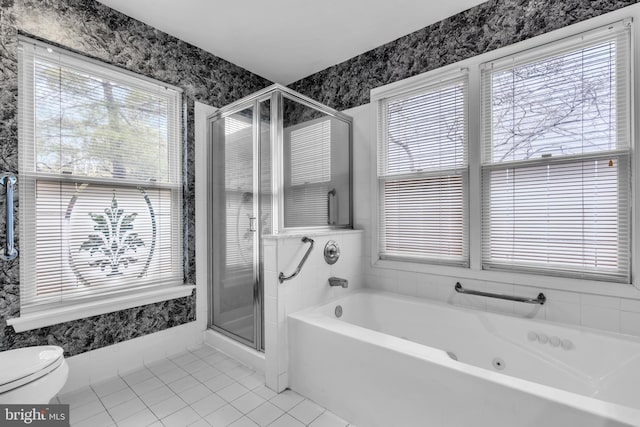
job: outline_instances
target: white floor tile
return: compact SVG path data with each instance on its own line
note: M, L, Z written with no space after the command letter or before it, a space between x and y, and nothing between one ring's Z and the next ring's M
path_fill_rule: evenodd
M261 374L257 373L253 373L252 375L246 376L237 380L241 384L251 390L265 384L265 379Z
M86 419L106 410L106 409L100 400L95 400L86 404L73 408L70 407L70 418L71 422L78 422Z
M219 427L227 426L243 416L244 415L235 408L230 405L226 405L205 417L205 420L213 426Z
M226 359L214 364L215 367L224 372L230 371L231 370L237 367L241 366L242 365L238 362L232 359L226 358L228 359Z
M91 388L87 386L73 392L59 395L58 397L61 403L69 404L76 406L80 406L84 404L89 403L98 399L98 397L95 393Z
M226 401L214 393L210 393L208 396L190 405L200 416L204 417L224 406L228 404Z
M238 383L234 382L233 383L223 388L216 392L218 395L229 402L230 402L245 394L249 392L249 390L243 386Z
M265 399L252 392L249 392L232 401L231 404L243 413L245 414L251 411L261 405L266 401Z
M142 411L137 413L132 416L125 419L117 423L118 427L143 427L152 424L159 420L147 407Z
M204 385L212 391L216 392L229 385L235 382L229 377L223 374L222 374L215 377L210 380L204 382Z
M173 369L177 366L171 360L167 359L160 359L162 360L155 361L145 366L156 375Z
M161 387L165 385L161 380L154 376L154 377L148 379L144 381L137 384L132 385L131 387L136 394L141 395L145 394L151 391Z
M210 365L207 366L207 367L198 371L194 374L193 375L197 380L203 383L213 378L222 374L222 372L216 368Z
M266 387L263 375L208 346L204 346L154 362L142 368L93 385L80 390L55 397L52 402L69 403L71 410L70 419L72 427L145 427L181 427L189 425L196 427L257 427L302 427L309 424L315 427L345 427L348 423L330 412L290 390L278 394Z
M112 418L117 422L124 420L148 408L146 406L139 398L135 398L109 409L109 412Z
M107 409L114 407L123 403L129 400L135 399L137 396L133 391L133 390L127 387L126 389L123 389L116 392L103 397L101 397L101 401Z
M297 393L291 390L287 389L281 393L271 399L269 401L283 410L288 411L305 399Z
M188 406L166 417L161 420L165 427L183 427L188 425L199 420L200 416L190 407Z
M178 394L201 383L193 377L187 374L187 376L176 380L176 381L169 383L168 385L172 390Z
M228 357L222 353L219 352L202 358L202 360L203 360L211 365L214 365L224 360L228 359Z
M229 427L258 427L258 425L249 418L245 416L236 421L232 423Z
M309 424L321 415L324 411L326 410L313 402L309 400L305 399L297 405L287 412L306 425Z
M141 369L121 376L126 383L130 386L144 381L153 377L154 376L153 372L146 368Z
M172 382L176 381L182 378L189 376L187 372L180 368L176 366L176 367L170 370L157 374L157 377L164 382L168 384Z
M214 348L207 345L203 345L203 346L197 349L192 350L191 352L197 356L201 358L217 353L218 352Z
M348 423L334 414L328 411L326 411L310 424L310 427L345 427Z
M265 402L265 403L261 405L247 414L250 418L262 427L269 425L271 423L284 414L282 410L269 402Z
M244 377L246 377L254 373L254 371L245 366L240 366L227 371L226 373L228 376L236 380L238 380Z
M71 416L71 427L108 427L115 426L115 424L108 412L102 411L84 420L77 422L73 421L73 419Z
M173 362L179 366L184 366L201 359L195 355L190 352L186 352L186 353L179 354L171 357L170 358Z
M279 418L271 424L270 423L269 427L305 427L305 424L302 423L298 420L287 414L285 414Z
M140 395L140 399L149 407L168 399L177 395L167 386L162 386L158 388L153 390L152 390L147 393Z
M190 388L178 394L186 403L191 404L200 400L211 394L211 390L206 387L202 384L198 383L195 387Z
M152 405L150 408L155 415L160 419L161 419L183 408L188 405L184 401L177 396L173 396L168 399L159 403Z
M182 368L183 369L190 374L196 375L194 374L204 369L209 368L212 366L200 359L197 360L187 365Z
M277 393L267 387L263 383L262 385L255 388L252 391L262 397L268 400L278 395L277 394Z
M120 390L128 388L128 384L124 380L119 377L116 377L111 379L94 384L91 385L96 394L100 397L108 395Z
M211 423L210 425L206 420L202 418L195 422L196 423L189 424L189 427L211 427Z

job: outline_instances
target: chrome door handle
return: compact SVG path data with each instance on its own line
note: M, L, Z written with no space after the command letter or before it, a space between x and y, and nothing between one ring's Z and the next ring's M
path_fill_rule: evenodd
M334 224L335 222L332 223L331 218L331 198L336 195L336 189L334 188L327 192L327 224L330 225Z
M5 261L13 260L18 257L18 252L14 246L14 209L13 204L14 186L17 181L17 176L10 174L2 174L0 177L0 185L5 187L6 221L6 240L4 250L0 251L0 259Z

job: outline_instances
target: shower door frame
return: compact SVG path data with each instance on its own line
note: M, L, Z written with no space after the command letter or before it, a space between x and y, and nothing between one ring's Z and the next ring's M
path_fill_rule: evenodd
M221 109L207 117L207 139L209 146L207 180L210 193L214 187L214 175L212 158L215 152L212 137L212 127L214 122L249 108L253 108L252 127L252 169L253 217L256 218L256 229L253 235L253 286L254 338L253 342L243 337L214 324L213 295L213 275L211 269L215 261L213 248L212 229L208 229L207 245L209 265L208 270L208 299L209 303L208 318L208 327L222 334L258 351L264 352L264 323L263 312L264 308L263 267L261 260L262 244L262 226L260 219L262 194L260 190L261 166L261 148L260 105L262 101L270 100L270 143L273 150L273 138L275 126L274 117L278 113L273 111L275 93L264 93L260 91L249 97ZM207 197L208 213L213 212L213 197Z
M261 202L263 195L260 191L261 165L260 102L270 100L270 128L271 176L271 234L275 235L290 231L295 232L349 229L353 228L353 120L350 116L335 110L279 84L274 84L221 108L207 117L208 165L207 178L210 193L213 186L213 177L212 158L213 154L211 128L213 121L221 119L250 107L254 108L253 121L253 164L254 170L253 183L254 195L253 200L255 217L259 219ZM280 215L284 208L284 199L282 195L284 182L284 172L282 167L284 148L284 136L282 131L284 123L283 110L283 95L293 101L316 110L347 123L349 127L349 193L349 224L329 225L314 227L284 227L284 215ZM264 269L260 257L262 249L262 222L258 220L254 241L254 343L213 324L213 277L212 273L213 253L212 230L207 231L208 265L208 327L224 335L264 353ZM213 198L208 196L207 207L209 213L213 212Z

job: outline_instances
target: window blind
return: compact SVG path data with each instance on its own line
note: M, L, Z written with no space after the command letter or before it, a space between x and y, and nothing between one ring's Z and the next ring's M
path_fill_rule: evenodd
M455 77L443 80L414 91L385 98L378 101L378 127L379 235L379 254L382 259L409 259L468 266L468 247L467 192L468 184L467 149L467 76L457 72Z
M182 192L180 90L21 36L19 44L19 138L21 262L21 310L26 313L51 305L69 304L82 300L132 292L143 288L181 283L183 279L182 256Z
M482 75L483 107L483 268L523 271L532 273L623 282L630 282L630 125L629 121L630 65L630 30L627 22L620 23L484 65Z
M297 126L288 132L289 148L287 170L291 172L285 178L285 200L284 219L286 227L326 226L329 220L328 213L328 200L332 176L331 163L332 159L331 150L332 139L331 118L318 119Z

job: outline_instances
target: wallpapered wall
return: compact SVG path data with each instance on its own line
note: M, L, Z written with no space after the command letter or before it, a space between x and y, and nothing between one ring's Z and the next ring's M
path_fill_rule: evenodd
M413 76L521 41L615 10L637 3L633 0L491 0L338 64L293 83L288 87L337 110L343 110L368 103L370 89Z
M194 100L217 107L221 107L271 84L271 82L217 57L91 0L0 0L0 172L18 173L17 96L17 35L21 33L45 40L182 88L186 112L186 174L184 188L185 242L185 283L195 283L194 146ZM191 296L73 321L16 334L12 327L6 325L6 319L19 316L19 258L12 262L0 262L0 350L36 345L52 344L63 346L66 355L70 356L189 322L195 320L195 292ZM0 215L0 241L4 242L4 215ZM17 215L20 208L17 200Z

